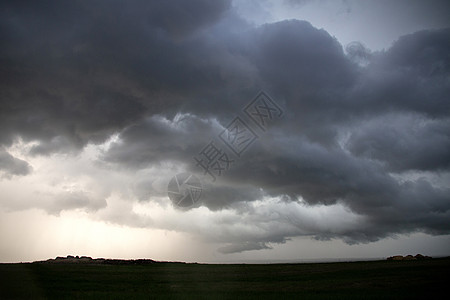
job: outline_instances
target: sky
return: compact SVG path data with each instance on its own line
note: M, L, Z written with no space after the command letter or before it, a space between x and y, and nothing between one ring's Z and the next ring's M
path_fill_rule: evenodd
M93 1L4 1L0 2L0 262L33 261L68 255L117 258L145 258L194 262L264 262L362 259L421 253L432 256L450 255L450 5L445 1L331 1L325 0L143 1L97 0Z

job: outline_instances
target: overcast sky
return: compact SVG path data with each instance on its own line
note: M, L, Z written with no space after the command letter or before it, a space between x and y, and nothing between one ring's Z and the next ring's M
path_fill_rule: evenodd
M67 255L209 262L295 261L318 259L376 258L399 254L450 255L450 5L445 1L358 1L258 0L214 1L200 0L140 1L2 1L0 5L0 262L29 261ZM169 198L167 187L175 174L188 173L201 181L202 192L198 202L189 207L178 207ZM209 149L220 151L214 164L204 167ZM230 141L231 128L248 134Z

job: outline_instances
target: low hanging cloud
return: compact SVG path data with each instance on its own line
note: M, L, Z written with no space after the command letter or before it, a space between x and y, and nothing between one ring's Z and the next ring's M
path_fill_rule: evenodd
M3 172L5 176L19 175L26 175L30 173L32 169L30 165L25 161L15 157L3 149L0 148L0 171L2 171Z
M48 1L45 9L36 3L26 5L2 3L0 40L4 46L0 51L2 59L1 77L0 142L7 149L19 141L34 143L27 153L30 157L50 157L56 154L77 155L91 145L102 145L113 135L118 135L96 158L98 165L116 172L150 174L148 181L128 174L135 182L129 194L100 178L95 179L110 194L116 192L130 202L152 202L164 196L164 190L154 188L157 180L168 181L173 174L167 171L155 172L168 164L199 175L203 172L192 158L233 119L260 89L266 90L283 109L283 117L271 126L215 183L207 184L200 204L215 213L230 210L250 225L247 234L231 233L226 223L215 232L226 245L219 251L227 253L270 248L270 243L282 243L294 236L309 235L321 239L339 238L349 243L370 242L397 234L423 231L432 234L450 234L450 188L436 180L450 171L450 82L450 29L423 31L401 37L387 50L374 53L358 42L344 47L327 32L304 21L293 20L253 27L239 18L229 1L180 1L146 2L97 1L87 4ZM109 212L104 199L94 200L82 195L66 194L47 211L86 207L106 220L127 225L177 229L173 224L142 220L136 223L135 212L128 206L121 212L131 215L119 217L114 209ZM295 210L302 205L316 209L327 207L348 212L332 222L338 227L350 214L356 221L337 230L316 224L327 220L322 216L308 219L307 214L296 217L275 219L270 226L254 215L266 215L252 205L263 201L262 206L288 216L289 210L279 209L286 204ZM0 153L0 167L9 174L26 176L32 168L3 149ZM186 231L200 235L205 233L201 228L187 227ZM269 198L278 200L277 204L263 202Z

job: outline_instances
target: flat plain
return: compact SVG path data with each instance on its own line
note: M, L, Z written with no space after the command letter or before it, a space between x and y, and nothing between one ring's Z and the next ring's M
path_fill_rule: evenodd
M277 264L193 264L162 262L140 265L82 264L55 264L38 262L30 263L0 264L0 299L425 299L439 299L450 292L450 257L419 261L375 261L323 263Z

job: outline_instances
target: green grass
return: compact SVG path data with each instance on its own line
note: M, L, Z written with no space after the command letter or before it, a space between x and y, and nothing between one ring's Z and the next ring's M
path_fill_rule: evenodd
M336 263L247 265L243 264L231 265L215 265L164 263L157 263L149 265L111 265L30 263L22 264L0 264L0 299L281 299L285 298L310 299L405 299L441 298L438 293L447 292L450 272L450 258L425 261L384 261Z

